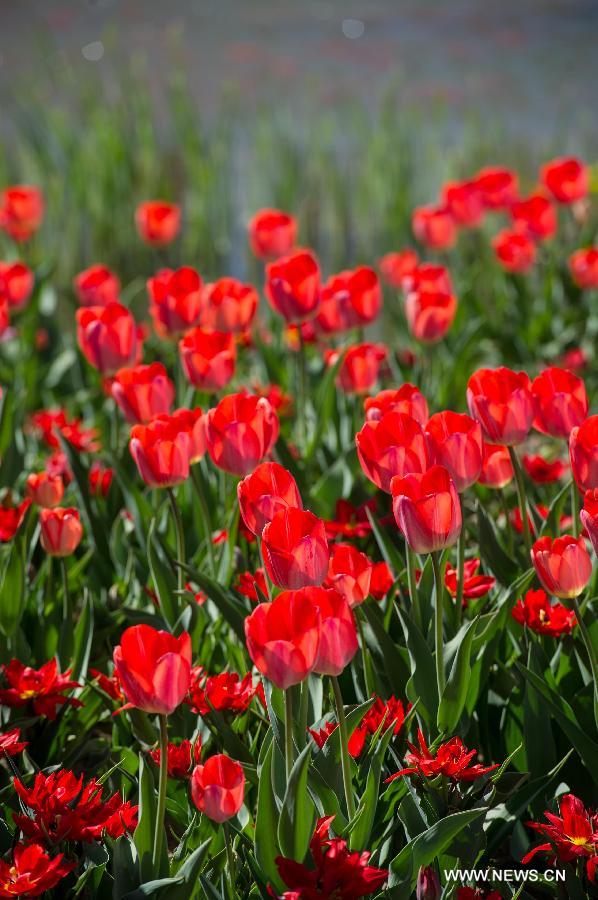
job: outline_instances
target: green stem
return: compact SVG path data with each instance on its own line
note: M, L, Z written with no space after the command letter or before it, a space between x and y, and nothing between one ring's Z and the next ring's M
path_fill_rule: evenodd
M73 614L68 582L68 572L65 558L60 556L59 563L61 574L63 598L62 599L62 620L60 629L59 646L59 655L63 670L67 666L72 657L73 645Z
M224 822L223 824L226 852L229 873L231 894L232 898L237 896L236 887L236 871L234 853L232 842L232 838L228 822Z
M201 474L197 465L190 466L192 481L199 504L200 510L200 516L206 542L211 574L215 575L216 571L212 538L210 513L206 498Z
M508 449L515 476L520 510L521 512L523 533L524 541L529 560L531 554L532 544L530 529L529 525L528 508L524 477L518 457L514 447L509 446Z
M512 553L514 545L513 534L513 530L509 515L509 509L507 504L504 490L499 487L498 492L502 510L505 520L505 528L507 536L509 553Z
M445 679L443 653L443 594L444 588L440 568L440 564L438 551L431 553L435 582L435 649L436 671L439 702L442 698L445 685Z
M307 385L306 349L300 324L298 327L299 345L298 356L298 374L297 393L298 407L296 412L298 424L298 434L301 445L301 449L305 450L307 446L307 422L306 417Z
M357 607L354 611L354 617L356 622L363 659L364 676L366 695L368 699L374 695L374 688L372 681L370 666L370 660L369 653L365 639L361 617L361 611Z
M158 877L165 828L164 823L166 803L168 767L168 749L167 716L160 714L159 718L160 734L160 761L158 795L158 802L156 814L152 866L154 875Z
M576 483L574 477L571 481L570 491L571 509L573 536L577 538L580 533L579 504L579 497Z
M346 802L349 821L353 819L355 815L355 803L353 793L348 745L348 736L342 696L339 683L336 676L331 676L331 680L334 694L339 726L341 753L341 761L343 781Z
M289 780L294 761L293 732L293 712L292 691L290 687L285 690L285 752L286 774L287 781Z
M422 631L423 625L419 600L416 571L416 556L414 552L408 544L406 544L406 561L407 567L408 587L414 621Z
M594 698L594 713L597 726L598 724L598 662L595 648L592 642L592 639L583 618L583 614L579 604L579 600L576 596L572 601L581 635L587 651L593 680Z
M170 503L176 533L177 549L177 561L181 564L186 563L185 552L185 546L183 522L173 489L170 487L166 489ZM177 568L177 587L179 592L182 592L184 587L184 572L180 564Z
M462 609L464 592L465 548L466 539L464 526L459 535L457 546L458 559L457 574L456 612L457 621L460 625L462 617Z

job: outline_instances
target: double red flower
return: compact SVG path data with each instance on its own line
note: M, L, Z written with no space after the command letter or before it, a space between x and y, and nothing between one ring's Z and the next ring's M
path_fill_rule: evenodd
M467 750L459 737L453 737L448 741L439 745L435 752L431 751L426 743L422 730L418 729L418 746L407 742L411 752L406 755L407 766L385 780L389 782L406 775L415 775L422 778L433 778L439 775L445 776L455 782L471 782L498 768L498 764L486 767L478 763L471 765L472 760L477 756L477 750Z
M32 843L26 844L20 843L15 846L10 859L6 860L0 858L0 897L38 897L52 889L67 875L75 868L76 862L66 862L62 853L51 858L40 844Z
M526 864L539 852L550 854L552 858L568 863L576 863L585 859L588 878L594 883L598 861L598 814L593 814L586 809L582 801L573 794L565 794L560 798L558 816L547 810L543 813L548 822L527 822L528 826L549 840L529 851L522 859L522 863Z
M73 706L82 706L81 702L76 698L63 696L75 688L82 687L79 683L70 679L70 670L59 673L56 659L52 659L37 670L25 665L17 659L13 659L9 664L0 668L0 704L14 708L22 708L31 703L34 714L52 720L56 718L58 708L66 704Z
M536 633L553 637L560 637L565 634L570 634L576 623L575 613L559 603L551 604L549 599L543 590L530 590L525 594L524 598L520 598L511 611L512 617L520 624L528 627Z

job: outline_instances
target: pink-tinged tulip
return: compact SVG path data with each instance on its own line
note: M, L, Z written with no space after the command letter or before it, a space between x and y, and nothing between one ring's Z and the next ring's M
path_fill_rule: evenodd
M163 415L155 418L147 425L134 425L131 430L130 445L130 452L137 465L140 475L149 487L170 487L187 479L189 472L191 445L189 435L174 417Z
M38 187L26 185L15 185L5 189L0 197L0 227L14 240L19 242L28 240L39 228L43 220L44 212L44 196Z
M298 250L293 253L267 265L265 291L267 299L274 310L285 318L287 322L298 323L311 319L317 312L320 300L320 271L317 259L310 250Z
M266 208L259 211L250 220L248 228L250 246L253 253L258 259L273 259L281 257L291 252L295 245L297 234L297 223L295 218L288 213L275 209Z
M469 379L467 389L467 402L471 415L481 423L485 439L489 442L511 446L519 444L527 437L532 424L534 413L534 403L531 391L531 381L525 372L516 372L504 367L495 369L479 369Z
M339 676L358 651L358 645L355 620L348 602L337 590L313 587L305 590L310 592L311 601L320 611L320 633L317 657L312 670L320 675Z
M129 368L120 369L115 375L111 385L111 392L114 399L129 423L134 424L146 423L158 415L167 415L170 411L175 395L174 385L170 379L163 364L158 362L147 365L141 365Z
M534 266L537 255L537 248L535 242L526 234L515 229L504 229L498 233L492 241L492 245L496 258L504 270L511 273L525 274Z
M562 599L570 599L580 595L591 577L592 565L583 537L577 538L568 535L558 538L542 537L534 543L531 554L534 567L542 585L548 593Z
M480 224L484 215L484 208L483 195L475 179L467 181L454 181L448 182L443 186L441 197L443 203L456 223L464 227L474 227Z
M257 291L252 285L244 284L237 279L230 277L224 277L213 283L206 285L202 293L202 302L201 323L202 327L208 330L241 333L250 327L258 307L259 300Z
M26 492L28 497L38 506L49 509L58 506L62 499L64 492L64 483L60 476L49 475L46 471L29 475L26 484Z
M295 591L283 591L270 603L260 603L245 621L245 632L248 652L258 671L280 689L286 689L303 681L312 671L317 658L320 635L320 611L311 599L311 588Z
M238 813L243 804L245 784L245 776L241 764L222 754L217 754L207 759L205 764L199 764L194 768L191 778L191 796L196 807L211 820L218 823L222 823L230 819Z
M588 398L583 380L566 369L551 367L543 371L534 380L531 387L535 405L534 427L541 432L555 437L568 439L573 428L582 424L588 413Z
M80 349L90 364L106 377L112 375L119 369L134 364L136 360L138 346L137 329L135 321L130 311L118 303L112 303L105 307L94 306L78 309L76 314L77 322L77 338Z
M152 714L169 715L181 704L189 689L191 680L191 641L188 632L183 632L178 638L168 632L157 630L148 625L142 624L125 629L120 644L113 650L114 668L129 705Z
M423 343L435 343L443 339L453 323L457 310L457 300L454 295L439 292L413 291L407 295L405 303L405 312L410 332L415 339Z
M482 468L478 480L479 483L487 487L495 489L501 489L511 482L514 474L511 460L508 448L502 445L483 443L483 457Z
M423 474L409 474L402 478L396 477L392 479L391 488L393 499L393 511L398 525L411 549L420 554L429 553L448 547L455 543L461 531L462 517L459 497L454 484L448 472L444 467L436 465Z
M441 250L451 248L455 244L457 237L457 229L455 220L446 206L438 206L430 205L416 208L412 215L412 230L418 241L428 248Z
M391 479L395 476L401 477L412 472L424 472L429 464L428 450L423 430L416 420L402 413L388 412L378 420L368 420L356 435L357 452L361 466L366 476L380 489L389 492Z
M568 204L584 198L589 193L590 170L580 159L573 157L564 157L552 160L541 167L540 172L541 183L545 186L557 202Z
M518 197L518 178L516 173L508 169L500 167L488 167L481 170L475 177L475 182L482 196L482 200L485 207L492 210L507 209Z
M170 417L174 424L175 428L187 434L189 438L189 461L191 466L196 463L205 455L206 449L206 417L199 406L192 409L180 408L174 411Z
M188 381L198 390L206 392L218 392L232 379L235 371L236 357L236 345L233 333L206 331L197 327L187 332L179 342L179 351L182 367Z
M150 311L156 332L159 336L176 337L199 323L202 306L202 279L198 272L190 267L182 267L177 270L165 269L161 270L147 282L148 293L150 297Z
M598 489L585 491L583 508L580 513L580 518L588 537L591 542L595 552L598 556Z
M352 270L346 270L330 277L320 290L320 304L315 322L317 329L328 334L338 333L357 327L362 327L373 322L379 314L382 304L382 292L378 277L373 268L362 266Z
M277 512L262 531L262 548L265 566L269 576L276 585L292 590L304 587L321 585L325 578L328 570L329 552L324 522L308 511L293 507L284 507Z
M74 280L74 284L80 306L106 306L110 303L118 302L121 287L119 277L107 267L100 264L95 264L78 274Z
M237 475L244 476L251 472L262 459L269 454L278 437L279 429L278 417L268 400L242 392L225 396L218 404L206 414L206 427L207 449L214 464L219 468Z
M598 487L598 415L588 417L579 427L573 428L570 435L569 444L570 461L573 475L578 486L581 491L593 490Z
M442 894L442 890L438 876L435 869L431 866L419 868L416 889L416 900L440 900Z
M450 275L446 266L429 263L421 263L415 267L411 273L405 277L402 287L405 293L413 292L451 294L453 293L452 283Z
M433 415L427 423L426 434L431 461L446 468L454 482L458 492L462 492L478 480L481 471L483 458L483 442L480 424L466 415L449 411L445 411Z
M303 505L299 490L295 480L289 471L276 462L265 462L260 465L249 475L239 482L237 492L242 519L251 533L260 537L264 528L279 510L289 507L301 509Z
M18 310L23 308L27 303L33 290L35 279L33 272L25 265L19 262L0 262L0 302L7 302L9 309Z
M537 193L515 201L511 206L511 215L516 230L521 230L534 240L545 240L554 237L557 231L558 223L556 209L550 200L542 194Z
M78 509L57 507L52 509L43 508L40 512L39 520L41 529L40 538L43 549L51 556L64 557L72 555L77 548L82 538L83 532Z
M419 260L418 254L412 248L408 248L402 251L386 253L378 262L378 267L384 280L390 287L399 288L403 288L405 278L411 275L418 264Z
M135 215L135 220L138 232L142 240L146 243L153 246L163 246L172 242L177 236L180 230L181 216L180 206L162 200L146 201L138 206Z
M346 600L351 608L363 603L369 594L373 567L372 562L366 554L359 551L352 544L344 543L336 543L331 546L329 565L325 585L339 592Z
M338 384L346 393L357 394L362 394L371 390L379 379L380 366L387 358L387 348L382 344L364 343L349 347L345 352L338 373ZM328 366L333 366L337 361L341 351L335 350L330 350L325 352L325 361Z
M598 246L576 250L569 258L569 268L574 281L580 289L591 289L598 288Z
M425 397L415 385L405 382L400 388L383 390L373 397L365 398L364 407L367 421L380 419L384 414L391 411L405 414L416 420L424 428L429 418L428 404Z

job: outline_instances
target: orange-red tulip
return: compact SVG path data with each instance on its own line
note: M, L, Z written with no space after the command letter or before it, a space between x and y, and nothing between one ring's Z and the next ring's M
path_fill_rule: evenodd
M50 509L59 505L62 499L64 492L64 484L62 478L57 475L51 475L46 472L32 473L27 477L26 488L27 496L37 505L41 507Z
M194 769L191 776L191 796L196 807L211 820L218 823L223 823L237 814L243 804L245 784L245 778L242 766L237 762L222 754L217 754L207 759L205 763L197 765Z
M237 491L241 515L245 524L251 533L260 537L264 528L279 510L288 507L303 508L302 500L295 480L289 471L276 462L266 462L261 464L238 484Z
M74 284L80 306L105 306L113 302L118 302L120 291L120 281L117 275L107 267L101 264L95 264L78 274L74 280Z
M137 329L135 321L130 311L118 303L112 303L105 307L87 307L78 309L76 314L77 322L77 338L80 349L90 364L106 377L112 375L119 369L134 364L136 360L138 346Z
M450 411L445 411L433 415L429 420L426 427L426 436L432 462L444 466L448 471L459 493L463 491L478 480L481 471L483 458L483 445L481 425L465 414L460 414Z
M531 387L535 405L534 427L541 432L556 437L568 439L573 428L582 424L588 413L588 398L583 380L566 369L551 367L544 370L534 380Z
M233 378L236 361L236 346L234 335L229 332L207 331L197 327L187 332L179 342L179 351L182 367L188 381L198 390L206 392L218 392Z
M267 265L265 290L266 296L274 310L285 318L287 322L298 323L312 318L317 312L320 299L320 271L318 261L310 250L298 250Z
M77 548L82 538L83 532L78 510L71 508L56 507L51 509L45 508L41 510L39 518L41 531L40 538L43 549L51 556L64 557L71 555Z
M478 369L469 379L467 389L467 402L471 415L481 423L487 442L503 444L510 446L519 444L527 437L533 421L534 407L530 380L525 372L516 372L504 367L494 369Z
M126 418L130 424L147 423L157 415L167 415L170 411L175 395L174 385L170 379L163 364L157 362L150 365L141 365L129 368L120 369L115 375L111 385L111 394Z
M206 428L207 448L210 456L215 465L224 470L243 477L251 472L262 459L269 454L278 437L279 423L276 413L267 399L242 392L225 396L214 409L209 410L206 416Z
M164 269L148 280L147 285L150 301L150 311L156 332L162 336L178 336L199 323L201 312L202 280L197 271L189 267L183 267L177 270Z
M137 465L140 475L149 487L169 487L186 480L189 474L191 444L189 435L175 418L167 415L159 415L147 425L134 425L131 430L130 451Z
M387 412L380 419L367 421L356 435L357 452L361 466L366 476L378 487L389 493L391 480L394 476L402 476L412 472L424 472L429 464L429 456L424 433L419 423L409 416L402 413Z
M271 259L283 256L291 252L295 245L297 233L297 223L295 218L289 214L275 209L266 208L259 211L251 218L248 228L250 246L254 255L260 259Z
M574 598L580 595L591 577L592 565L583 537L577 538L568 535L555 539L546 536L536 540L532 548L532 561L541 584L549 594L564 599Z
M203 328L216 331L241 333L250 327L258 307L259 298L256 289L251 285L243 283L236 278L224 277L213 283L206 285L202 293L202 301L201 324Z
M143 202L136 209L135 220L138 232L142 240L148 244L155 246L163 246L172 242L177 236L180 230L181 212L178 205L159 200Z

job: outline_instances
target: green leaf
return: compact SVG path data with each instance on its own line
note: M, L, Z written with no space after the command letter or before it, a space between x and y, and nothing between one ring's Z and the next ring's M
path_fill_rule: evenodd
M335 381L344 358L344 352L341 352L334 365L327 368L317 390L315 400L315 427L307 446L303 458L307 462L312 458L320 443L333 411L336 389Z
M244 622L248 613L233 591L225 589L216 581L188 564L179 564L184 571L191 577L216 605L219 611L241 641L245 643Z
M389 726L378 742L370 764L368 770L365 789L360 799L355 818L351 824L349 844L351 849L362 851L367 849L375 818L379 794L380 778L385 755L389 743L393 736L393 725L389 722Z
M157 802L153 775L141 752L139 758L139 813L138 824L133 836L133 840L138 853L139 863L139 873L142 884L168 871L168 862L166 856L166 850L163 844L162 858L160 866L161 872L154 872L152 862Z
M379 524L370 509L366 508L366 513L380 551L384 560L391 569L396 578L405 567L405 562L397 548L390 539Z
M289 777L287 788L280 813L278 828L278 841L283 855L299 862L303 861L313 832L314 818L314 807L307 788L309 766L311 758L312 747L309 743L302 751L294 764Z
M23 615L26 598L26 546L23 534L19 533L14 539L10 547L2 574L0 585L0 629L6 637L11 637L16 631ZM23 524L20 529L22 533Z
M147 552L150 571L162 613L168 626L172 629L177 617L177 610L174 599L176 587L172 568L164 558L164 551L157 539L156 532L156 518L152 518L147 536Z
M435 674L435 665L433 656L423 636L415 624L400 608L398 613L404 632L411 663L411 679L416 693L420 700L418 709L422 716L429 724L436 720L438 707L438 691Z
M94 626L94 608L93 601L88 591L85 589L82 612L76 625L74 635L74 647L71 665L71 678L76 681L85 680L93 642Z
M272 783L272 756L275 743L271 734L259 773L259 781L254 841L255 855L257 862L268 879L278 890L283 890L283 884L281 880L274 860L280 853L274 837L277 831L277 824L279 816L277 803L274 795Z
M508 555L499 542L494 524L480 502L477 502L477 516L478 538L481 559L492 572L500 583L506 586L510 585L518 575L518 567L516 562Z
M449 733L455 730L465 706L471 672L470 666L471 648L478 621L476 619L460 630L461 639L450 671L438 710L437 723L440 733Z

